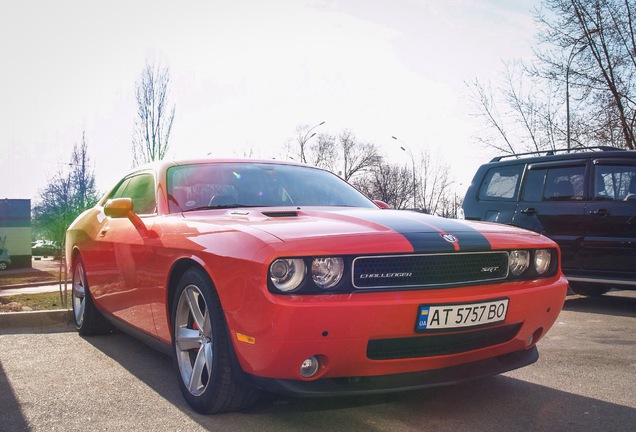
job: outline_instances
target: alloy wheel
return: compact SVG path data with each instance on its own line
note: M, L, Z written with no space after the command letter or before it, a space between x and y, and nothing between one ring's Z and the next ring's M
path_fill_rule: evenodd
M198 396L204 393L209 383L212 372L214 340L212 335L211 312L200 289L195 285L187 285L179 297L175 318L175 348L179 370L182 379L189 392L194 396Z

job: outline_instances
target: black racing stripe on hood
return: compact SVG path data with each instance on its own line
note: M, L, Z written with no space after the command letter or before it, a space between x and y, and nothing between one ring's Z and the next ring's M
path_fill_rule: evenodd
M491 244L482 233L471 227L455 220L431 216L413 212L401 211L383 211L364 212L363 219L385 226L403 235L411 244L415 252L421 253L461 251L465 252L491 250ZM444 239L443 234L450 234L458 240L455 244Z

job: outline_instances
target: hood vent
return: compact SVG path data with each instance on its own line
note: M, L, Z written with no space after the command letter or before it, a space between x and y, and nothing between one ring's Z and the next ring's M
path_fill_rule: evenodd
M276 218L277 217L296 217L298 216L298 212L294 211L274 211L270 212L263 212L262 214L268 217Z

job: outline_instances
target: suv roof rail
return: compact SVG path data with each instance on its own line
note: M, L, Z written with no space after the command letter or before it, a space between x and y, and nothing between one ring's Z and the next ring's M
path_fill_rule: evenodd
M605 146L592 146L590 147L579 147L568 149L554 149L539 151L522 153L505 155L495 157L489 162L497 162L507 158L519 158L523 156L539 155L548 156L553 155L564 152L569 153L581 151L593 150L606 151L626 151L626 149L617 147Z

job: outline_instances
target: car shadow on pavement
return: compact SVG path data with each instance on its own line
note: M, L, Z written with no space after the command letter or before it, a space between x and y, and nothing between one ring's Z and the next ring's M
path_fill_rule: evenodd
M12 387L5 372L1 362L0 363L0 430L5 430L18 431L23 430L25 431L29 430L28 424L23 416L20 406Z
M503 375L445 387L401 393L369 396L301 399L267 394L252 408L243 412L211 416L198 415L188 407L180 393L171 358L122 333L115 333L108 336L83 338L116 362L187 416L208 430L238 431L256 430L260 432L292 430L315 431L377 431L390 430L411 431L442 430L465 431L502 431L519 430L548 431L628 431L636 422L636 409L577 394L567 392Z
M563 309L569 311L617 316L628 317L632 317L636 318L636 296L634 296L634 291L619 291L615 290L601 296L591 297L587 297L576 295L569 295L566 299Z

